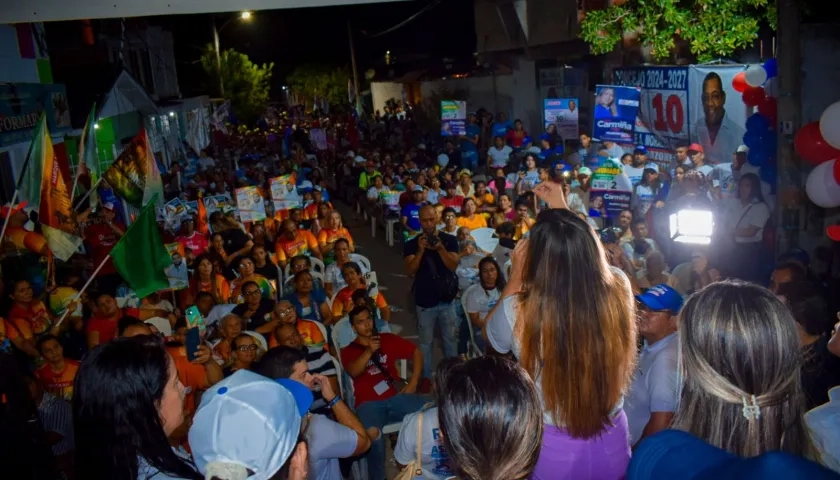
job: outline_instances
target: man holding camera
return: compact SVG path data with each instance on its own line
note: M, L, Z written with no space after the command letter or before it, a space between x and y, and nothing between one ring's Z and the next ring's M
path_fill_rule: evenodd
M458 290L458 281L455 271L459 263L458 244L454 236L437 234L437 215L433 206L423 206L420 211L419 216L422 232L404 245L404 259L408 274L414 277L412 292L417 308L420 347L424 357L424 377L429 379L431 371L431 352L436 321L440 323L445 357L457 357L459 322L454 303Z

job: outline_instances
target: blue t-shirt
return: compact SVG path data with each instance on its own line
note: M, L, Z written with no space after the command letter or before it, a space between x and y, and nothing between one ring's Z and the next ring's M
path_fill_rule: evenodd
M513 126L510 121L506 121L502 123L496 122L492 125L492 132L494 137L498 136L505 137L508 130L512 130Z
M407 224L408 228L415 232L421 230L421 224L419 218L419 212L423 205L421 204L415 204L411 203L402 208L401 212L401 216L407 217Z
M470 154L477 153L477 145L474 143L465 140L461 140L460 144L461 150L465 155ZM469 138L473 138L480 135L480 127L475 124L470 124L466 126L465 131L466 132L465 137Z

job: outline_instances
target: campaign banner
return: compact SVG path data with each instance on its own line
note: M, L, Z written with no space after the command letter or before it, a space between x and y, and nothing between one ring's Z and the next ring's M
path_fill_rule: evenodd
M576 139L579 134L578 128L579 114L579 102L577 98L561 98L544 99L544 116L546 129L551 124L555 124L558 132L564 140L572 139Z
M327 150L328 146L326 133L324 129L314 128L310 130L309 136L312 143L318 150L323 151Z
M189 282L186 259L184 259L185 255L184 246L180 243L164 244L168 252L172 258L172 264L166 268L165 273L169 282L171 290L180 290L189 287Z
M459 136L466 134L466 126L467 110L466 101L443 100L441 103L441 136Z
M746 121L752 110L742 102L742 94L733 89L733 79L737 74L744 71L749 65L716 65L712 66L690 66L688 80L691 107L688 116L690 123L689 131L691 143L698 143L704 150L705 162L711 164L732 162L733 154L743 142L743 138L746 132Z
M590 210L596 210L603 217L616 218L622 210L629 209L632 195L632 183L625 173L621 164L615 160L607 159L594 171L591 179Z
M254 222L265 220L267 216L263 199L257 186L252 186L239 188L235 190L235 196L239 213L240 219L243 223Z
M280 215L282 218L281 212L302 207L302 199L297 190L295 175L289 174L272 178L269 180L271 196L275 210L275 215Z
M597 85L596 90L596 104L594 110L594 119L593 136L602 141L609 141L621 144L633 143L634 137L634 127L639 108L640 88L606 85Z

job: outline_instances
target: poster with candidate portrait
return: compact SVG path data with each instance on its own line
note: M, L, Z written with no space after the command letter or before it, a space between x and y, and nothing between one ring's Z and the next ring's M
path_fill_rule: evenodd
M590 201L590 216L617 218L621 211L629 209L632 195L632 186L631 182L624 172L621 164L617 160L608 159L593 171L591 182Z
M690 142L699 144L704 150L706 163L713 164L731 162L733 153L743 142L746 121L750 109L742 102L742 94L734 90L732 85L734 76L746 69L749 65L716 65L712 66L692 66L689 70L689 96L692 105L689 110L690 132Z
M267 216L263 199L257 187L253 186L240 188L235 190L235 196L240 218L243 223L260 221L264 220Z
M466 101L444 100L441 103L441 136L458 136L466 134L467 105Z
M593 136L602 141L609 141L621 144L631 144L634 140L634 127L639 108L640 89L635 87L607 85L597 85L596 90L596 99L594 109L594 119Z
M556 125L557 131L563 139L574 139L578 138L579 104L578 98L544 99L544 115L546 128L551 124Z

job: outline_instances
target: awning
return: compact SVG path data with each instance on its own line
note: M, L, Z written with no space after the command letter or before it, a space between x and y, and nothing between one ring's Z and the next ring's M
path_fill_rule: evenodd
M127 71L123 71L118 77L107 96L105 101L98 115L99 118L106 118L134 111L138 112L145 116L157 115L159 111L156 103L148 94L143 87Z

